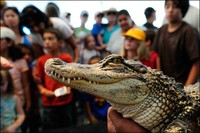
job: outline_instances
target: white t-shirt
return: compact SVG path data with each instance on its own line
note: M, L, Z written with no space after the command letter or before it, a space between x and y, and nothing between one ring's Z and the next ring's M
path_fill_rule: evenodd
M50 17L51 23L52 21L53 28L57 29L64 35L64 39L66 36L66 39L70 37L71 35L72 37L73 31L67 23L65 23L65 21L60 18L56 17Z
M119 54L121 51L123 47L124 40L124 36L122 36L122 34L121 29L116 30L113 34L112 34L110 39L107 45L107 51L109 51L113 54Z

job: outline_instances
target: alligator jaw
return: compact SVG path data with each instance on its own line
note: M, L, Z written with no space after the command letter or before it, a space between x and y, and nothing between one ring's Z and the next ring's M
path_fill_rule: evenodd
M106 80L107 82L105 83L88 80L87 77L83 78L85 73L75 73L72 68L76 68L77 64L71 63L65 63L58 59L48 59L45 65L45 70L47 75L52 78L59 82L71 87L87 93L99 96L114 103L127 104L135 104L142 101L143 100L148 96L150 90L149 89L144 83L136 79L131 78L127 78L122 80L118 79L113 80L115 81L110 81ZM85 65L78 65L79 67L83 66L87 66ZM88 77L90 77L89 74Z

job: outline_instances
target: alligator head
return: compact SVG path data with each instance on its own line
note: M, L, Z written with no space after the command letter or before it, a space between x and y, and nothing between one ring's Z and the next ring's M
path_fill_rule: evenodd
M176 107L177 102L182 98L181 89L176 89L184 87L177 85L174 79L166 76L162 74L162 72L155 70L145 66L138 62L126 60L120 56L116 55L110 55L105 58L98 63L97 64L89 65L73 63L66 63L61 60L57 58L48 59L45 65L45 71L47 75L61 83L84 92L99 96L109 101L113 107L115 109L119 112L126 118L131 118L138 123L148 129L151 130L157 126L167 118L167 116L172 114Z

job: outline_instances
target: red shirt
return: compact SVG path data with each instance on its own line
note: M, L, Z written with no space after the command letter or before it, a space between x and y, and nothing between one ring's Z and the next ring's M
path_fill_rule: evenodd
M72 58L69 54L63 53L62 53L58 56L53 56L46 54L38 58L37 64L38 76L43 82L44 80L44 84L43 84L46 89L53 91L58 88L66 85L59 83L53 79L46 75L45 71L44 70L44 66L46 61L50 58L59 58L65 62L69 62L68 63L72 62ZM71 102L73 97L73 94L71 93L60 97L49 97L42 95L42 101L44 106L57 106L66 104Z
M151 54L151 59L141 60L142 64L146 65L147 66L153 68L151 69L156 69L156 60L158 56L159 55L155 52L153 52L149 53Z

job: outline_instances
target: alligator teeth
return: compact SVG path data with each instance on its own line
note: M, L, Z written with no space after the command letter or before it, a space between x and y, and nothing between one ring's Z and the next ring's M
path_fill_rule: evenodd
M70 84L70 78L67 79L68 84Z
M77 78L73 78L75 82L76 79Z
M65 78L63 76L62 80L65 81Z
M89 83L92 83L90 80Z
M54 72L52 71L50 73L52 76Z
M80 78L82 77L78 77L78 80L82 79Z

